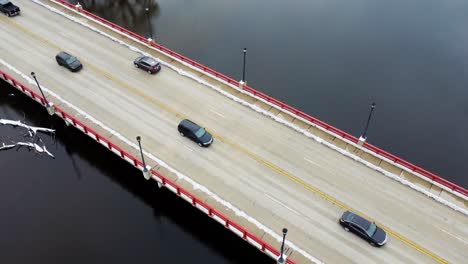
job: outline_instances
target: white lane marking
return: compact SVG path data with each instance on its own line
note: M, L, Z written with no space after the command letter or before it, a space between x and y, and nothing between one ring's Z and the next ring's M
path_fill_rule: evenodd
M292 209L281 202L273 197L267 193L264 193L268 198L281 205L292 212L298 215L301 215L298 212L293 209Z
M193 149L188 146L183 142L180 140L175 140L181 144L187 149L193 152L195 150Z
M452 236L457 239L466 244L468 244L468 242L461 238L441 228L437 226L436 226L437 228L449 235Z
M319 167L321 166L317 163L311 160L306 157L304 157L304 161L305 160L310 163Z
M223 118L224 118L226 117L222 114L212 109L210 109L210 111L222 117Z
M183 145L184 147L189 150L193 152L194 150L193 149L189 147L184 144Z

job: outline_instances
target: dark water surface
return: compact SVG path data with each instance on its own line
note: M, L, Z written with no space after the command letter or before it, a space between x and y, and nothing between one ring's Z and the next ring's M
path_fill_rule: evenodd
M79 2L88 10L145 36L149 36L144 7L149 7L153 34L158 42L184 55L238 80L242 73L242 48L248 47L246 79L251 86L356 136L362 134L371 101L376 101L377 107L367 135L369 142L460 185L468 188L468 30L468 0L355 0L288 0L197 0L123 1L85 0ZM57 159L29 152L25 148L0 152L0 263L157 263L199 263L242 263L263 263L272 261L167 191L161 191L144 180L140 173L111 153L74 129L65 127L57 118L50 118L44 109L19 95L9 96L13 90L0 83L0 118L20 119L29 124L57 128L56 137L42 135L43 140ZM0 125L0 141L8 143L22 135L19 129Z

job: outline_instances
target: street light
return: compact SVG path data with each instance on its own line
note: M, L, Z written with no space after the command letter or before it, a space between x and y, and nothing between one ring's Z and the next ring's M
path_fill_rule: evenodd
M283 238L281 247L280 256L278 260L278 263L284 263L283 255L284 249L285 236L286 236L288 230L286 229L288 228L283 228L282 230L283 234Z
M366 136L368 128L371 118L373 111L374 110L376 106L375 102L374 101L371 105L371 107L367 121L364 132L361 137L364 140L366 140Z
M147 8L149 7L145 8L147 18L148 28L150 34L150 38L153 39L152 30L151 22L150 21L149 8Z
M143 173L147 173L148 170L147 170L145 162L143 153L141 145L141 138L142 137L138 136L136 138L138 142L141 156L143 164Z
M45 103L45 107L49 107L49 103L46 98L42 90L36 77L34 72L31 72L31 75L34 79L41 93L43 98L44 98Z
M244 48L243 51L243 69L242 82L245 83L245 72L246 60L247 48Z

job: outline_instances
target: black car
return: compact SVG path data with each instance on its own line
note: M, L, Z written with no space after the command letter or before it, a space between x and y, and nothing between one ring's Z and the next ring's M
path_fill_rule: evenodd
M74 72L76 72L82 69L83 67L80 61L77 60L77 58L67 53L62 51L56 55L56 60L58 64L67 68L71 71Z
M206 131L206 130L195 123L187 119L185 119L180 122L178 126L178 130L181 136L185 136L189 138L195 142L201 147L205 146L206 147L213 143L213 138L211 134Z
M387 236L386 232L374 224L360 216L349 211L345 211L339 221L343 227L345 231L350 231L356 234L369 242L371 245L380 247L384 245L387 241Z
M148 56L142 56L137 58L136 58L134 62L134 66L137 68L140 68L146 71L151 74L152 74L156 73L160 71L161 67L160 63L156 60Z
M0 11L10 17L11 16L19 15L20 13L20 8L10 2L11 1L5 0L0 0Z

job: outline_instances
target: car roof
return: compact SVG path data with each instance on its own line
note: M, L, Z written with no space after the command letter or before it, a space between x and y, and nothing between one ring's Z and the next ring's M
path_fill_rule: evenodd
M348 212L350 213L346 215L345 220L351 223L353 223L365 229L366 230L368 229L371 223L371 222L364 218L358 215L351 212Z
M71 55L63 51L62 51L58 53L57 56L65 59L66 58L71 57Z
M141 58L141 61L143 61L148 64L150 65L154 65L159 64L157 63L159 62L154 59L148 56L145 56Z
M9 3L11 1L7 0L0 0L0 4L4 5L5 4Z
M200 127L200 126L193 122L187 119L185 119L181 121L180 124L181 125L193 131L194 132L196 132Z

